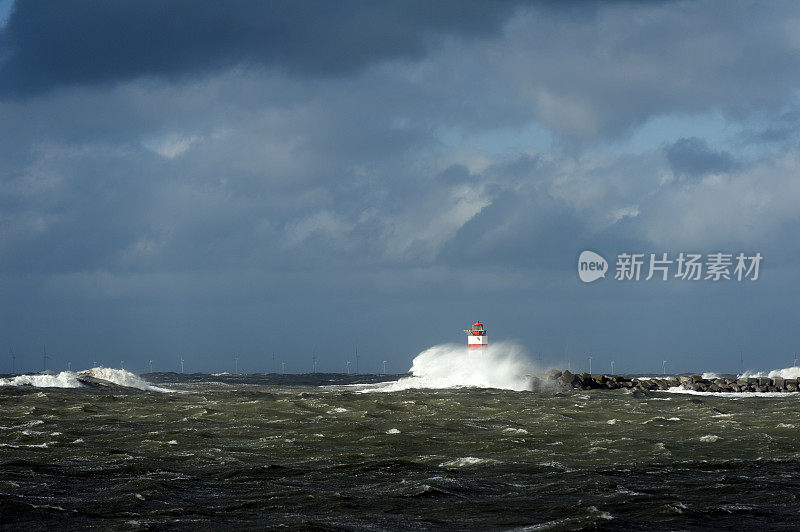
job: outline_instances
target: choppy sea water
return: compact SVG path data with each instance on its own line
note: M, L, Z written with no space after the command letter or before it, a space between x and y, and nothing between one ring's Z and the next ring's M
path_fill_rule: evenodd
M153 528L319 528L385 530L416 529L523 529L527 530L748 528L797 529L800 516L800 395L772 397L720 397L616 390L543 394L485 388L399 389L375 384L345 385L328 383L326 376L230 376L155 374L146 378L168 392L117 387L74 387L0 386L0 528L142 529Z

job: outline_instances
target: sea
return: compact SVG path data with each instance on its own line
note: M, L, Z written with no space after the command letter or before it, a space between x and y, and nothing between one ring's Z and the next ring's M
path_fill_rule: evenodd
M57 374L0 377L0 530L296 529L307 530L678 530L712 529L797 530L800 525L800 394L739 394L735 396L620 390L530 392L519 388L517 357L495 357L477 378L473 369L446 368L464 355L460 349L443 348L415 359L411 373L400 375L278 374L134 374L121 369L99 368Z

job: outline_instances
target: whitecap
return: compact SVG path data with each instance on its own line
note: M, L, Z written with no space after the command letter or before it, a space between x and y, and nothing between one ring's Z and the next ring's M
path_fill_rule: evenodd
M499 461L492 459L487 459L475 457L468 456L466 457L459 458L442 463L440 467L463 467L482 464L497 463Z
M598 517L605 520L610 520L614 518L613 515L608 512L598 510L598 508L594 506L589 506L587 509L590 513L597 514L597 518Z
M699 438L700 441L708 443L712 443L717 441L721 439L722 438L716 435L704 435Z

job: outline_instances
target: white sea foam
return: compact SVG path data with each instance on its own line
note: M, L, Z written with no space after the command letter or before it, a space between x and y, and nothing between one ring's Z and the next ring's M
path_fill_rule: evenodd
M800 366L794 366L785 368L772 370L768 372L762 371L756 371L750 370L746 371L737 378L749 378L765 377L770 378L780 378L789 379L800 378Z
M707 380L711 380L719 378L719 374L712 372L706 372L702 373L702 378Z
M529 389L529 382L526 374L536 373L536 369L526 355L521 347L511 342L501 342L489 346L477 353L470 353L465 346L456 344L445 344L432 347L415 356L410 371L413 376L401 378L397 381L373 386L361 391L379 391L390 392L411 389L435 389L465 387L494 388L520 391Z
M136 375L126 370L109 368L97 367L77 372L65 371L55 375L42 375L38 374L20 375L12 378L0 379L0 386L30 386L42 388L79 388L85 385L80 382L80 377L91 377L114 384L148 391L167 392L172 392L173 390L157 387L150 384Z
M788 397L798 396L798 392L702 392L684 388L679 386L663 390L663 393L685 394L722 397L734 398L735 399L758 397L763 398Z

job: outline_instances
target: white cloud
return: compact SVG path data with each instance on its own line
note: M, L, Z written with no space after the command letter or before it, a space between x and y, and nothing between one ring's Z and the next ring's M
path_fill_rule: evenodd
M335 242L340 242L344 240L348 233L353 228L353 224L347 222L331 211L323 210L294 222L288 223L285 232L286 239L290 245L297 245L302 243L312 236L318 235Z
M143 144L145 147L167 159L173 159L187 151L193 144L200 140L200 137L195 135L187 136L174 134L159 140L155 140L145 141Z
M794 148L779 156L762 159L730 174L714 174L707 176L699 182L668 186L644 208L641 216L643 232L652 242L663 245L677 244L707 248L737 242L752 248L772 240L781 233L781 228L800 221L796 206L800 203L800 150Z
M460 185L441 192L434 192L419 202L410 204L398 214L385 220L386 228L384 236L385 256L393 260L406 261L419 261L428 262L433 260L445 242L452 238L461 227L492 202L481 186ZM395 200L403 202L402 196L398 196Z

